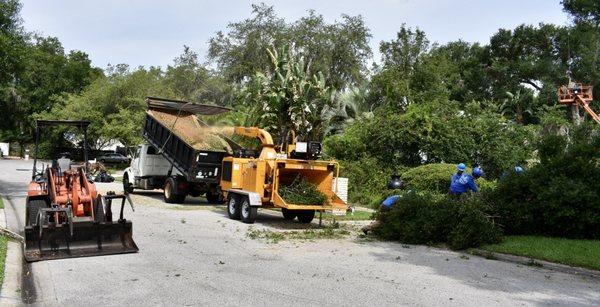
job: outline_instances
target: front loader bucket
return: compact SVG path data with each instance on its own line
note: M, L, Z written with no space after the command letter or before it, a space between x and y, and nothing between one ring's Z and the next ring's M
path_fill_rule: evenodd
M72 232L68 225L52 226L54 225L43 225L41 231L37 225L25 227L25 244L24 249L25 259L29 262L44 260L105 255L137 252L138 248L132 237L132 225L130 221L123 220L116 222L95 223L91 221L74 221L72 224Z

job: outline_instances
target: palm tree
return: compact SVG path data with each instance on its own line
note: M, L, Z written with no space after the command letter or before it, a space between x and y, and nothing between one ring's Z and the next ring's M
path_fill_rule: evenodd
M532 102L535 98L529 93L523 94L521 88L514 93L508 91L505 93L506 97L503 102L499 109L502 115L506 117L513 118L516 122L520 124L524 124L525 120L525 114L533 115L532 106Z

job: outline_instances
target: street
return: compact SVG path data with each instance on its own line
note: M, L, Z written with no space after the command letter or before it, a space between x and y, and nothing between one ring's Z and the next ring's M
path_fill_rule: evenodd
M545 305L600 305L600 280L550 271L543 268L525 266L481 258L447 250L362 239L351 236L341 239L289 240L273 243L261 238L251 238L247 232L255 230L303 229L306 225L286 222L274 211L261 210L254 226L228 219L224 206L207 205L205 199L188 197L184 205L164 204L160 191L135 193L132 197L136 211L126 210L126 218L133 220L133 237L140 249L140 253L45 261L29 264L22 293L26 300L35 304L51 306L120 305L353 305ZM32 161L14 160L0 160L0 192L9 202L5 204L7 222L11 230L22 233L27 183L31 175ZM120 183L98 184L100 192L109 190L122 191Z

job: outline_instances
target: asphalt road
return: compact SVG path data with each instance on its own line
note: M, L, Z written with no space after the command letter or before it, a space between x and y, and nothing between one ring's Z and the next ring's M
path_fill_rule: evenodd
M252 239L247 236L248 229L304 228L304 225L283 223L281 217L266 212L260 213L256 223L252 226L228 219L222 207L209 205L201 198L190 199L182 206L164 204L158 193L146 193L132 197L137 206L135 212L125 212L133 222L134 238L140 249L140 253L36 262L29 266L29 278L22 290L34 304L53 306L112 305L370 305L568 305L600 305L600 280L476 257L466 257L459 253L433 248L363 240L353 238L309 241L284 241L274 245L262 239ZM0 159L0 193L10 199L6 212L9 228L18 231L23 227L26 183L30 176L31 162ZM101 190L118 188L119 184L98 184Z

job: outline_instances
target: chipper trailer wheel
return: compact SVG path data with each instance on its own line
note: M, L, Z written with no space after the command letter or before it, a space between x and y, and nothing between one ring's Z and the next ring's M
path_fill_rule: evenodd
M239 220L241 216L240 215L240 196L237 195L230 192L227 203L227 207L228 215L230 219Z
M311 223L315 216L315 210L299 210L297 213L299 222L301 223L305 223L306 224Z
M250 206L250 202L247 196L244 196L242 199L241 210L241 214L242 222L249 224L251 224L255 222L257 214L257 207Z
M294 220L297 216L297 212L294 210L290 210L286 208L283 208L281 209L284 219L289 220Z

